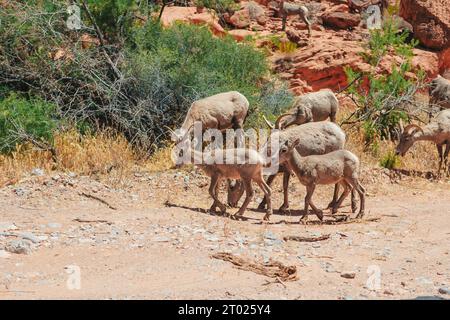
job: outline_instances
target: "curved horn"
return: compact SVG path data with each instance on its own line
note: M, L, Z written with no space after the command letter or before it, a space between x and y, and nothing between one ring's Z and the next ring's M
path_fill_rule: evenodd
M399 124L401 131L404 132L403 120L401 119L400 118Z
M262 116L267 125L272 129L276 128L275 127L274 124L273 124L270 122L268 120L265 116L264 114L263 116Z
M286 114L281 114L283 115L279 116L275 123L275 128L277 129L281 129L280 127L280 123L283 118L289 115L292 115L289 113L284 113Z
M423 129L419 126L416 124L410 124L404 128L405 131L403 132L408 132L411 128L415 128L413 129L417 130L412 133L410 134L414 134L417 131L418 131L423 133Z

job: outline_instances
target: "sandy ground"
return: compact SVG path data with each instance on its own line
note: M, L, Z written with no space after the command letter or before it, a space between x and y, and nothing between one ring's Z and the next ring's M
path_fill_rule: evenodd
M392 299L426 297L450 298L450 184L448 180L432 181L404 176L391 179L382 169L369 169L363 175L363 181L368 191L367 204L367 219L376 218L380 220L331 225L332 218L327 210L324 224L318 224L315 216L311 216L309 225L298 225L304 188L295 180L290 189L292 211L288 215L274 214L269 224L261 224L262 212L247 211L247 221L236 221L225 217L212 215L205 211L211 203L207 193L208 180L197 172L173 171L160 174L137 173L122 187L114 187L90 178L64 174L55 175L31 176L17 184L0 189L0 299L241 299ZM228 252L262 263L270 258L298 268L298 281L279 282L272 278L235 268L231 263L211 258L215 252ZM292 235L314 237L330 234L329 240L310 243L283 240L284 236ZM327 204L332 192L331 187L320 187L313 198L320 208ZM280 204L282 196L279 177L274 187L274 202L276 209ZM255 208L262 192L258 192L249 208ZM339 214L350 214L347 200ZM11 253L13 245L22 249L25 253ZM345 273L355 274L353 279L344 278Z

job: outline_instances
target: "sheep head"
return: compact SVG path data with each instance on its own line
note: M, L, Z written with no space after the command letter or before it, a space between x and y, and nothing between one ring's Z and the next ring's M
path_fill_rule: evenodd
M312 114L311 109L304 106L299 106L294 110L289 112L281 115L277 120L274 127L281 130L291 125L299 125L312 121Z
M400 140L396 148L396 155L399 155L404 156L409 149L413 144L415 141L415 135L420 132L420 133L424 133L423 132L422 128L415 124L411 124L407 126L406 126L403 131L400 137Z

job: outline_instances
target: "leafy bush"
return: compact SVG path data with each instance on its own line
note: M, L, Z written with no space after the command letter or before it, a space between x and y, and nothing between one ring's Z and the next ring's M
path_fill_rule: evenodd
M162 125L172 125L184 116L192 101L221 92L236 90L248 97L251 106L249 123L255 125L258 121L258 116L257 110L269 113L275 113L288 106L290 95L285 87L276 85L273 81L265 79L269 77L269 70L264 54L248 44L236 43L230 36L223 39L212 37L208 28L181 24L175 24L172 28L164 29L154 22L149 22L146 27L137 31L134 40L134 44L129 50L127 69L129 77L137 79L138 86L134 87L133 95L149 104L163 118L155 117L153 121L158 121ZM275 102L274 96L285 98Z
M386 168L390 170L395 168L399 166L400 164L400 160L398 156L396 155L394 151L390 151L384 155L380 160L380 166L384 168Z
M237 6L234 0L195 0L195 4L199 7L202 7L215 10L216 12L221 13L236 9Z
M19 96L13 93L4 99L0 99L0 153L7 153L13 150L17 144L26 142L30 139L47 142L52 142L53 138L53 133L57 126L57 122L54 118L56 110L56 105L44 101L38 98L27 99Z
M65 24L68 17L66 1L48 0L24 4L20 1L11 1L12 5L9 9L0 10L0 44L0 94L9 90L28 93L56 104L60 116L76 123L88 124L94 129L112 127L125 135L130 141L146 150L151 151L164 142L169 136L164 126L177 127L193 101L219 92L238 90L249 99L251 106L249 125L257 125L260 120L260 111L281 110L283 100L275 102L274 97L289 96L288 90L271 80L268 65L263 52L246 43L238 43L230 37L221 39L213 37L208 28L196 26L177 24L170 28L164 28L156 21L150 18L142 26L142 19L133 20L131 11L140 12L141 7L122 7L128 0L106 4L102 1L86 1L98 25L106 30L107 40L104 47L98 44L83 45L83 36L98 40L91 21L82 9L82 30L69 30ZM116 30L113 22L109 25L104 25L99 9L109 5L115 16L124 15L128 18L126 37Z
M393 139L398 137L399 120L408 121L417 114L417 109L410 109L415 106L414 97L416 92L422 85L424 74L421 70L413 72L411 65L411 60L413 56L413 49L418 42L406 43L407 33L399 33L395 23L389 19L381 30L371 30L367 51L362 54L363 58L373 67L372 71L361 74L349 68L345 70L349 83L355 82L348 89L357 106L357 110L344 123L360 124L364 134L366 146L375 145L381 139ZM388 53L395 54L403 59L400 66L393 65L390 74L378 74L374 71L381 61ZM355 81L362 78L364 81Z

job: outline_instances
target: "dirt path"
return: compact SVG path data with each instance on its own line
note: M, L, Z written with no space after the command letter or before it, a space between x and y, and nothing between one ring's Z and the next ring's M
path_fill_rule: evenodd
M289 216L274 214L269 224L261 224L262 212L246 212L247 221L236 221L204 212L210 203L207 193L206 179L197 175L176 172L152 176L137 174L126 188L115 189L84 177L33 177L20 183L0 190L0 299L31 298L167 299L313 299L320 298L331 299L414 298L424 296L450 297L443 291L450 289L450 183L404 178L398 183L365 180L369 195L367 200L368 218L379 217L380 221L332 225L328 224L318 225L315 217L311 216L312 225L297 224L300 212L294 209ZM211 253L227 251L252 260L262 261L272 258L285 264L297 266L299 278L296 282L277 283L271 278L234 268L231 263L211 258ZM330 239L314 243L286 242L281 239L288 235L315 237L330 233ZM30 254L15 254L1 249L13 241L22 241L31 248ZM304 189L295 182L291 188L291 208L299 209ZM331 188L321 188L315 196L317 204L323 207L331 193ZM79 195L83 192L103 199L118 209L114 211L98 200ZM277 184L274 197L276 206L280 205L281 193ZM35 242L16 237L20 232ZM353 279L343 278L344 273L356 275ZM340 213L349 213L347 205Z

